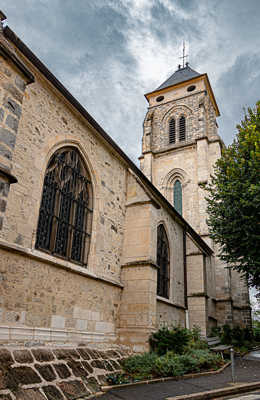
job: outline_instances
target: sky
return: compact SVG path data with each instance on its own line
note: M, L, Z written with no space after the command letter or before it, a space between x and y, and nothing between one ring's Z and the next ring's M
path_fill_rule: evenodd
M218 119L219 133L227 145L231 143L236 133L236 126L244 116L244 109L255 104L260 97L260 0L85 0L0 0L0 7L7 17L6 23L67 88L137 165L141 150L142 126L147 108L144 94L155 89L177 69L182 53L182 44L185 40L190 66L198 72L208 74L221 114Z
M0 0L0 7L7 16L7 24L67 88L137 165L141 150L142 125L148 105L143 95L155 89L177 69L182 53L182 43L185 39L190 66L198 72L208 74L221 114L218 119L219 133L227 145L231 143L236 133L236 126L244 116L244 107L253 106L260 97L260 0L91 0Z

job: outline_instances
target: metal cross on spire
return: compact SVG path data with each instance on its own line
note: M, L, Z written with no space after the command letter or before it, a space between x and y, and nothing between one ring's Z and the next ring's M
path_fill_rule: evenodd
M189 55L185 55L185 42L183 39L183 53L182 57L178 57L182 59L182 68L184 68L185 64L185 58L189 57L187 56Z

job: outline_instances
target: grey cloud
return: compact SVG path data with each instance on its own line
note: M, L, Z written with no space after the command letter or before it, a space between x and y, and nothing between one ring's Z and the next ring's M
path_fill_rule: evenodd
M159 38L163 46L169 42L175 42L180 40L180 38L185 39L189 39L193 37L199 38L200 34L196 20L196 19L191 16L189 19L185 19L179 15L175 12L170 11L162 2L156 2L151 9L151 15L152 19L150 24L150 28L151 32L155 34ZM184 1L180 3L185 3Z
M251 107L255 105L256 101L260 99L260 55L257 54L246 53L238 57L232 67L222 74L217 83L216 95L222 100L220 105L222 116L220 120L220 132L227 144L230 143L236 130L236 126L244 116L244 112L243 108Z
M72 4L71 0L2 0L2 6L8 17L8 24L82 103L87 109L135 161L140 153L140 146L142 131L142 124L146 109L143 93L158 86L168 76L172 73L179 62L179 55L175 51L184 39L189 40L191 66L199 72L208 72L222 115L219 119L220 133L228 144L235 135L235 126L243 115L243 105L254 105L260 91L259 74L259 56L254 54L260 46L260 5L259 0L251 0L247 2L243 0L230 1L222 0L171 0L174 10L167 6L167 0L149 0L143 8L137 9L140 14L130 13L135 6L133 0L78 0ZM161 73L147 76L140 69L140 60L146 51L145 44L151 46L150 54L155 54L156 62L161 59ZM133 36L139 42L131 47ZM147 69L152 70L151 57ZM167 59L164 54L170 54Z

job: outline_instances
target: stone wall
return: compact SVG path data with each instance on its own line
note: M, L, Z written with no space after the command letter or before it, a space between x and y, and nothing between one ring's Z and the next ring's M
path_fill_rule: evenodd
M0 275L1 279L0 298L0 317L1 321L0 332L0 338L1 342L32 340L71 342L115 342L117 338L116 330L118 322L118 315L122 285L117 285L90 275L82 267L63 265L56 260L54 264L44 257L44 253L36 251L39 255L37 259L34 251L29 254L18 253L19 246L15 246L16 252L0 248Z
M141 169L172 205L173 203L174 183L179 180L182 186L182 202L183 216L217 254L218 249L210 238L206 218L207 203L205 199L206 192L200 185L209 182L215 163L220 156L223 143L217 132L216 117L218 113L213 104L211 95L205 75L168 88L163 91L149 94L149 107L144 123L142 154L140 158ZM238 323L243 324L249 320L249 309L248 288L241 280L240 275L230 271L225 264L216 255L204 267L201 253L195 249L193 254L188 254L188 288L190 315L194 316L194 322L202 326L205 334L208 326L213 326L218 318L219 324L228 323ZM186 140L181 142L178 136L179 128L178 123L182 114L186 119ZM176 143L169 143L169 121L175 117L176 125ZM195 84L195 90L190 93L186 90L191 84ZM164 96L163 101L157 101L159 94ZM207 314L206 320L202 310ZM195 293L196 298L192 299Z
M66 347L33 347L29 348L23 347L17 347L11 348L0 348L0 398L6 400L58 400L73 399L100 391L100 386L105 384L107 375L112 374L121 370L121 362L129 353L125 350L114 349L104 351L83 347L72 348Z
M17 64L20 63L13 48L5 39L2 32L2 23L0 20L0 107L0 232L3 226L3 222L6 209L8 193L9 193L10 184L14 183L18 180L12 175L12 168L13 164L12 160L15 146L19 123L22 111L22 105L25 91L27 84L32 82L33 78L22 64L17 69Z
M171 263L170 276L170 302L184 307L183 228L163 204L156 203L151 189L147 190L141 179L136 178L126 162L89 123L27 58L16 49L17 55L34 76L34 82L20 90L23 95L23 102L19 110L20 123L16 130L16 145L13 149L12 158L13 171L19 182L10 189L5 209L5 217L0 235L0 278L3 284L0 289L0 338L1 342L36 340L59 342L110 343L119 342L131 345L137 352L147 348L149 333L157 328L156 293L157 268L156 263L157 227L160 222L164 224L169 238ZM87 266L81 266L35 248L36 235L43 182L47 164L54 152L62 147L77 147L91 178L93 189L93 217L90 248ZM132 272L126 277L127 263L134 263L147 260L147 266L143 267L139 281L133 285ZM174 308L163 319L181 319L179 310ZM6 85L9 77L3 74L2 78ZM7 110L6 117L14 112Z

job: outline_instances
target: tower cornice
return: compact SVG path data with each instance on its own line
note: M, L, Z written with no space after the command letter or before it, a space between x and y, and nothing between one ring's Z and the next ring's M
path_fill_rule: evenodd
M216 113L216 116L220 116L220 114L218 106L212 89L209 80L207 73L205 73L191 79L186 80L182 82L172 85L162 89L153 91L148 93L144 95L148 103L150 99L155 96L163 94L172 90L173 88L176 89L183 87L187 85L187 83L192 84L197 82L201 80L204 80L210 98Z

